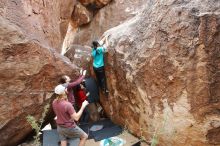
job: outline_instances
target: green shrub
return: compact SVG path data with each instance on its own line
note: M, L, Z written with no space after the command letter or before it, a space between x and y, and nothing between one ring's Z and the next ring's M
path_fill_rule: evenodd
M44 110L39 121L36 120L36 118L30 115L29 114L26 118L28 122L34 130L36 134L34 137L34 143L36 146L40 146L41 145L40 140L40 132L42 125L44 121L44 119L48 111L50 106L48 105L50 104L48 104L44 106Z

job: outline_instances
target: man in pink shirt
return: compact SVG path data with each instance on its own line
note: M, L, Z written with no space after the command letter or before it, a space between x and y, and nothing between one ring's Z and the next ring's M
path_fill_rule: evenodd
M57 98L53 101L52 106L55 113L57 117L56 121L57 125L57 129L61 142L61 146L67 146L67 138L80 138L79 146L84 146L88 136L83 130L76 125L75 121L78 121L80 118L85 108L89 103L85 100L82 104L82 105L79 111L76 113L71 103L69 101L68 103L66 92L67 92L67 88L60 84L61 85L56 86L55 89L55 93L57 94Z

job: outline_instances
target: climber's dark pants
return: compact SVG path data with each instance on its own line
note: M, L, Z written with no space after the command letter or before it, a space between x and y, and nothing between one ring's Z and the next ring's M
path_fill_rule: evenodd
M106 80L105 71L104 66L102 67L97 68L93 67L93 68L96 75L97 81L100 88L105 92L107 89L108 91Z

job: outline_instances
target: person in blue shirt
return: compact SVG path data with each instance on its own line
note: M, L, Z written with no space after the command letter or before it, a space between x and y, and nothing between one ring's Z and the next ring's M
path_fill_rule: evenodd
M107 51L107 48L105 46L101 46L99 42L97 41L93 41L92 44L92 52L91 54L93 58L93 67L98 83L99 86L105 94L108 94L109 92L107 87L105 71L104 64L104 53L108 52ZM108 44L107 39L105 39L106 43L107 44Z

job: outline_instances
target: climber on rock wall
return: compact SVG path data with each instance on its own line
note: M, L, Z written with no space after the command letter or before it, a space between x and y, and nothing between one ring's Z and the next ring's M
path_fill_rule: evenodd
M108 41L106 36L105 38L100 41L101 42L95 41L93 41L92 44L92 52L91 54L93 58L93 69L95 73L97 80L99 86L106 95L109 93L107 86L106 79L104 64L104 53L106 53L108 51L106 46L108 46Z

